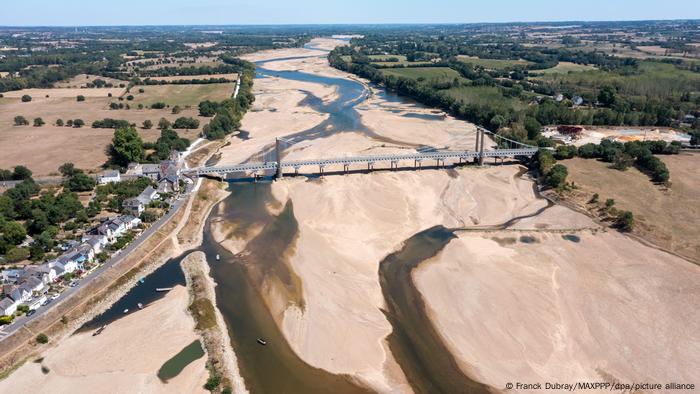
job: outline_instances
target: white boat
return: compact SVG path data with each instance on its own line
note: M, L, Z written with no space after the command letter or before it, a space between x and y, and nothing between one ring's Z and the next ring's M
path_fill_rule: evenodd
M123 313L126 314L130 311L129 310L128 308L126 309L124 309Z
M143 305L142 303L138 303L138 305L137 303L138 309L143 309Z
M220 260L220 256L218 253L216 256L216 260L219 261Z

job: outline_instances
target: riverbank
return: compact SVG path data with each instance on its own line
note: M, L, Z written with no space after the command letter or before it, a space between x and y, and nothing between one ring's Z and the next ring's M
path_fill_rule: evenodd
M60 392L87 393L103 392L107 386L111 392L134 392L169 393L175 389L180 392L197 393L207 393L203 386L207 378L204 358L195 360L167 383L162 382L157 376L158 369L170 358L198 338L194 331L194 323L187 313L188 295L184 287L178 286L161 299L147 306L144 310L135 311L112 323L99 335L93 337L92 332L78 333L67 338L51 349L43 353L40 362L28 362L0 383L0 392L13 392L52 393Z
M193 252L182 261L181 266L186 275L187 286L190 291L190 299L189 310L197 324L196 328L202 340L207 351L209 367L215 375L222 376L222 382L219 389L229 388L230 392L241 393L248 393L238 370L237 359L231 347L231 340L220 312L216 305L215 285L209 274L210 269L203 252Z

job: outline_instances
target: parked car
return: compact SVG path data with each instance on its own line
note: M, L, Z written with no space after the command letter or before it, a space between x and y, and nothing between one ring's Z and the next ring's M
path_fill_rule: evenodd
M77 281L74 281L70 282L69 286L71 287L75 287L79 284L78 283Z
M54 300L60 297L60 293L56 293L56 294L51 295L50 299L53 300Z
M29 317L36 313L36 310L29 310L26 314L27 317Z

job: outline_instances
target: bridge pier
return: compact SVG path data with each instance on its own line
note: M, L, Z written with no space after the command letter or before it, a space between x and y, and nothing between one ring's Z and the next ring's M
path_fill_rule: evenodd
M421 169L422 167L422 160L420 160L416 159L415 161L414 159L414 168Z
M295 166L294 168L295 176L298 176L299 171L299 167Z
M349 164L345 163L343 165L345 175L346 174L349 172Z
M480 146L479 149L479 165L483 165L484 159L484 144L485 134L483 130L481 132Z
M276 137L276 162L277 160L276 177L277 179L281 179L283 176L282 168L281 163L281 148L280 139Z
M479 144L481 132L481 128L477 128L476 138L475 151L478 152L479 152ZM475 156L474 158L474 162L475 164L478 163L478 157Z
M396 161L391 161L390 164L392 170L398 169L398 162Z
M323 176L324 172L323 173L324 169L324 165L319 165L319 172L320 176Z
M373 164L375 163L369 162L368 161L367 166L368 172L373 170Z

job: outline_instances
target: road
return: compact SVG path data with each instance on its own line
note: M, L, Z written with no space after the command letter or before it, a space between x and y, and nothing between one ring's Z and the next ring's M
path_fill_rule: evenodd
M101 266L91 272L81 279L79 283L76 287L68 287L61 293L59 298L55 300L46 306L38 308L35 314L29 317L23 316L17 317L12 324L3 327L0 331L0 341L1 341L13 334L25 325L40 317L53 307L70 298L81 290L85 286L107 270L123 261L126 256L137 248L151 236L156 232L180 209L187 199L186 197L192 190L194 184L186 184L186 190L182 193L181 197L175 201L168 213L155 222L116 255L114 255Z

